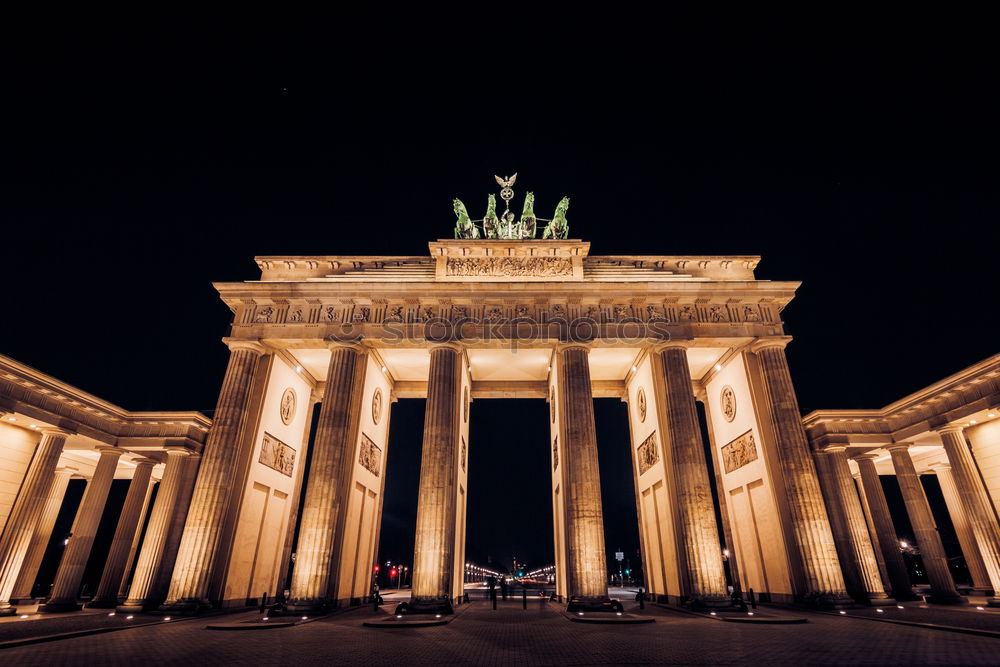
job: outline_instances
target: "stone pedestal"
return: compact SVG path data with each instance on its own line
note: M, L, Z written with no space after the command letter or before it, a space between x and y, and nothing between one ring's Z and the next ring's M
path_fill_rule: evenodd
M566 526L567 586L569 598L568 610L600 608L608 602L607 583L607 568L603 528L603 514L589 360L589 347L578 344L569 344L561 347L556 354L558 369L558 397L564 440L562 445L565 491L564 497Z
M686 346L672 342L658 349L665 382L665 405L667 437L664 444L669 448L672 464L676 504L679 515L680 539L687 566L687 586L686 597L695 606L724 606L731 603L727 589L707 463L705 457L687 358Z
M99 585L93 600L89 603L87 607L102 608L114 608L118 603L118 593L133 540L141 518L141 513L150 484L152 469L158 462L151 459L141 459L137 463L121 512Z
M968 445L965 439L962 428L958 426L949 426L939 431L952 471L956 488L965 508L969 526L979 550L986 573L989 579L989 586L995 592L988 602L990 607L1000 607L1000 527Z
M758 358L767 394L768 414L777 452L791 523L792 530L801 560L806 589L798 596L809 602L825 606L849 605L853 601L847 593L837 554L836 547L802 421L784 351L788 338L759 339L751 348Z
M57 464L68 432L56 429L45 429L42 434L0 539L0 615L12 615L17 612L11 603L15 585L35 531L45 509Z
M457 345L443 344L432 348L431 353L423 438L412 579L412 596L408 604L410 613L452 613L452 585L455 566L455 530L456 526L459 431L461 400L460 392L464 353Z
M353 346L336 346L331 351L325 390L315 437L296 551L288 610L297 613L316 613L336 604L336 576L339 571L338 538L342 538L344 517L348 500L350 474L353 466L367 357L361 348Z
M53 480L43 512L32 537L28 551L24 559L14 590L14 597L16 603L33 603L32 591L39 568L50 539L52 531L62 505L67 487L73 474L78 469L67 467L61 467L55 471Z
M161 608L165 613L194 613L209 606L208 593L209 581L218 553L222 532L232 510L230 500L237 473L240 439L243 430L253 380L263 348L260 344L249 342L233 342L231 346L231 355L210 430L206 440L199 472L176 559L166 601Z
M858 464L866 498L871 514L877 540L886 568L893 597L898 601L918 599L913 593L911 581L899 548L898 534L894 526L878 473L874 463L875 455L866 454L853 458Z
M118 606L118 611L133 613L143 611L159 604L163 595L162 586L157 587L157 581L166 582L171 568L183 526L183 520L177 521L177 515L184 515L183 491L186 482L189 490L193 481L193 474L186 475L190 457L187 451L179 448L168 448L164 471L139 553L131 584L124 603Z
M83 608L77 600L82 579L120 457L125 450L109 447L100 449L100 456L93 477L87 487L72 532L72 536L60 562L51 594L47 603L39 608L39 612L47 613L73 611Z
M831 476L831 490L835 496L833 504L841 514L844 533L845 557L842 561L843 566L854 574L850 579L856 582L856 589L847 589L858 601L874 606L883 606L894 605L896 601L887 596L879 571L878 564L866 523L863 510L853 481L844 447L826 447L824 455L827 459Z
M979 595L993 596L993 592L987 572L976 539L969 522L966 508L956 486L950 465L943 463L935 463L931 467L937 477L945 500L949 515L959 541L972 580L973 592Z
M897 443L888 447L907 511L930 583L931 595L927 601L943 604L957 604L967 601L958 593L948 567L947 560L925 493L908 452L909 443Z

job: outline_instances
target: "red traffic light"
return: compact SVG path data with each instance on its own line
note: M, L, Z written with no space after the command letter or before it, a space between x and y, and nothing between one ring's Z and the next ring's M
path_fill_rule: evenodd
M380 567L377 563L374 567L374 572L377 573L379 572L380 568Z
M394 568L390 570L390 575L391 577L395 577L397 574L397 570L398 569Z

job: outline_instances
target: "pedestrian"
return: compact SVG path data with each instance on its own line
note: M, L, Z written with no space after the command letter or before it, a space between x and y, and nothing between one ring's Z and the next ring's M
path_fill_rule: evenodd
M505 577L501 575L500 584L501 592L503 600L507 600L508 594L508 585Z

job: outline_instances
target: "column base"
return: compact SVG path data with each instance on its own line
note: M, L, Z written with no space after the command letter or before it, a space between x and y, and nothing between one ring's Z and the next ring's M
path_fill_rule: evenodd
M166 602L149 612L158 615L196 616L202 612L212 608L210 603L206 600L200 599L183 599Z
M31 605L40 604L44 602L45 598L29 597L24 597L22 598L15 598L11 599L11 604L15 606L20 605Z
M893 598L887 596L885 597L869 597L863 600L862 602L872 607L882 607L897 606L897 601Z
M701 596L693 596L687 599L684 604L695 610L704 609L719 609L733 606L733 599L727 595L723 596L719 595L705 595Z
M92 601L83 606L87 608L106 609L115 608L119 603L118 598L112 599L101 599Z
M284 605L284 612L290 615L317 614L325 614L337 606L336 602L331 600L321 599L317 600L303 599L298 600L292 599Z
M130 601L128 600L114 608L117 613L141 613L146 611L151 608L156 607L155 603L147 604L141 601Z
M992 607L1000 607L1000 597L996 596L992 596L987 602L987 606Z
M17 615L17 611L16 607L12 606L5 607L0 607L0 617L11 616Z
M566 611L571 613L588 612L607 612L611 613L624 611L620 602L613 600L606 596L596 597L570 596Z
M82 604L74 601L52 601L38 607L38 613L64 613L82 610L83 606Z
M396 615L431 614L438 615L453 614L454 610L450 599L447 595L440 598L411 598L411 600L397 605L395 612Z
M926 602L934 604L951 605L964 604L968 604L968 598L955 594L944 593L942 594L936 593L926 596Z
M845 593L813 593L804 597L802 602L810 606L821 609L840 609L856 607L858 603L851 597Z

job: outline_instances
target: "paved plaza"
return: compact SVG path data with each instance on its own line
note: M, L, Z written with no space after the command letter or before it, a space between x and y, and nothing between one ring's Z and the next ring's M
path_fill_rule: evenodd
M486 602L475 602L463 608L453 622L443 627L386 630L362 628L362 622L377 616L369 607L283 629L228 632L205 630L206 618L193 619L3 650L0 655L8 664L49 666L89 664L112 665L151 664L161 665L278 664L425 665L608 665L612 664L811 665L855 664L996 665L1000 639L830 615L806 613L809 622L799 625L753 625L718 621L648 606L644 612L656 618L656 623L640 625L599 625L568 622L556 605L532 600L524 611L519 602L509 601L494 612Z

